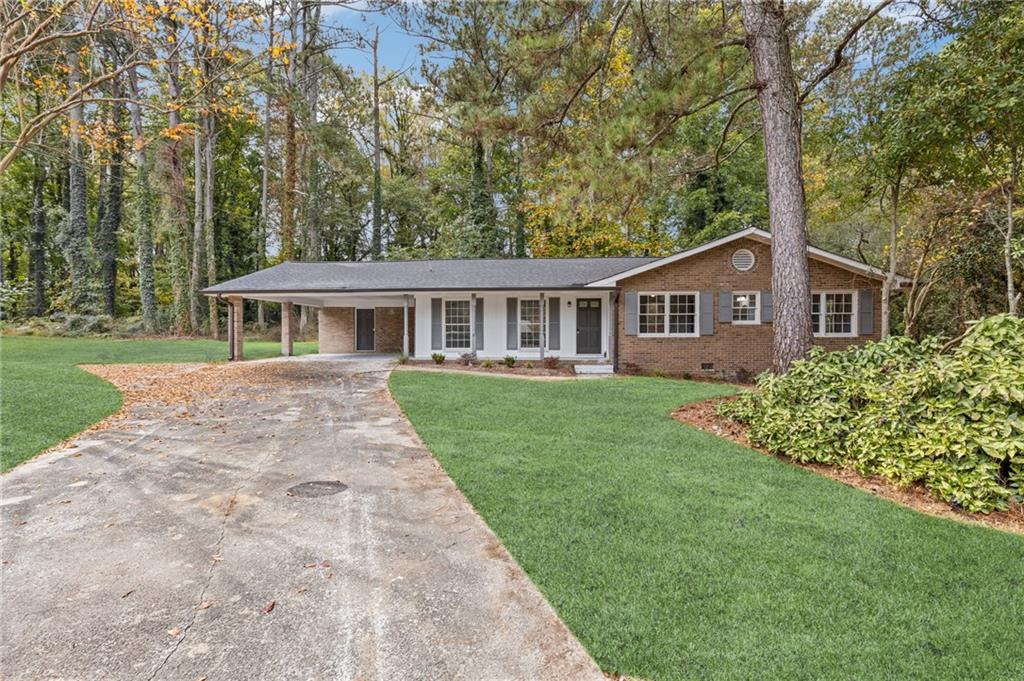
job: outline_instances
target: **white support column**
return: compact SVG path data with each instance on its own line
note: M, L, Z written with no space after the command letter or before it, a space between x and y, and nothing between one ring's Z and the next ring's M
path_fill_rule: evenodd
M403 296L404 301L403 310L403 356L409 357L409 299L410 297L408 293Z
M475 354L477 345L476 342L476 325L477 303L477 297L476 293L472 293L470 297L470 345L469 354Z
M539 342L540 359L543 360L545 355L545 347L547 340L547 327L546 304L545 295L542 291L539 295L540 319L540 344Z
M611 291L609 295L608 328L608 358L613 367L616 365L616 343L618 331L618 312L617 307L618 295L618 291Z
M282 356L288 357L292 356L294 351L292 330L293 322L293 303L284 301L281 305L281 352Z

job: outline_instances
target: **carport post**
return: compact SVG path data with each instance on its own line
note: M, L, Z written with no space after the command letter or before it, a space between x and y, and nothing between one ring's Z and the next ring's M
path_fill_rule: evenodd
M243 301L242 297L228 297L231 314L230 327L231 334L230 347L231 345L230 358L234 361L241 361L244 357L243 348L244 326Z
M227 308L227 332L228 354L228 360L230 361L234 360L234 307L229 300ZM219 298L213 298L214 302Z
M281 302L281 352L282 356L289 357L293 355L292 320L293 314L293 303L289 302Z
M403 356L408 358L409 354L409 294L405 294L403 297L404 302L403 309Z

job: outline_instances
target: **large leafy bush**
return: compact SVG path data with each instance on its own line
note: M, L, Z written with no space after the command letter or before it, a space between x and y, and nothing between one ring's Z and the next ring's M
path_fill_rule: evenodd
M721 407L721 413L746 423L751 441L801 461L853 467L866 474L878 474L901 485L920 483L938 497L972 512L987 512L1005 508L1012 497L1020 498L1024 487L1024 319L1001 314L975 323L952 352L942 353L937 338L917 343L901 336L830 354L817 348L783 376L761 375L756 389Z

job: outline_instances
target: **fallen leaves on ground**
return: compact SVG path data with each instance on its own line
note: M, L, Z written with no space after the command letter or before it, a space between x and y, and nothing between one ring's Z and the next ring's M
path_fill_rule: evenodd
M263 614L268 614L273 611L276 605L276 600L271 600L262 610Z

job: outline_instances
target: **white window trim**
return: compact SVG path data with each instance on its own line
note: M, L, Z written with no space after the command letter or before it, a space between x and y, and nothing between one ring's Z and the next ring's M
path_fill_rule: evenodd
M700 291L642 291L637 293L637 337L657 338L661 337L684 338L700 337ZM669 333L670 299L671 295L692 295L694 299L694 333ZM640 321L640 299L644 296L653 296L651 295L665 296L664 327L665 331L660 333L644 333L639 331Z
M859 335L859 298L857 290L837 289L832 289L828 290L816 290L812 291L812 300L814 296L822 296L820 304L819 325L813 329L813 337L824 338L853 338ZM851 308L851 332L848 333L824 332L825 320L824 294L850 294L852 303Z
M546 351L549 344L548 333L548 309L550 305L547 297L543 301L538 297L536 298L517 298L517 333L518 349L521 351L535 351L539 353L542 343ZM523 347L522 342L522 328L523 324L522 315L522 303L525 301L535 301L539 303L544 302L541 306L541 323L540 338L541 342L537 346L527 347Z
M732 291L730 301L731 319L731 323L737 325L757 325L761 324L761 318L762 296L760 291ZM755 296L754 316L754 320L737 320L735 317L735 295L751 295Z
M458 298L442 298L442 343L445 352L454 352L462 354L472 352L473 337L472 328L473 323L472 306L472 299L462 297ZM457 302L460 301L465 301L470 307L469 323L470 327L469 346L465 347L454 347L448 346L447 341L448 336L447 331L447 302Z

